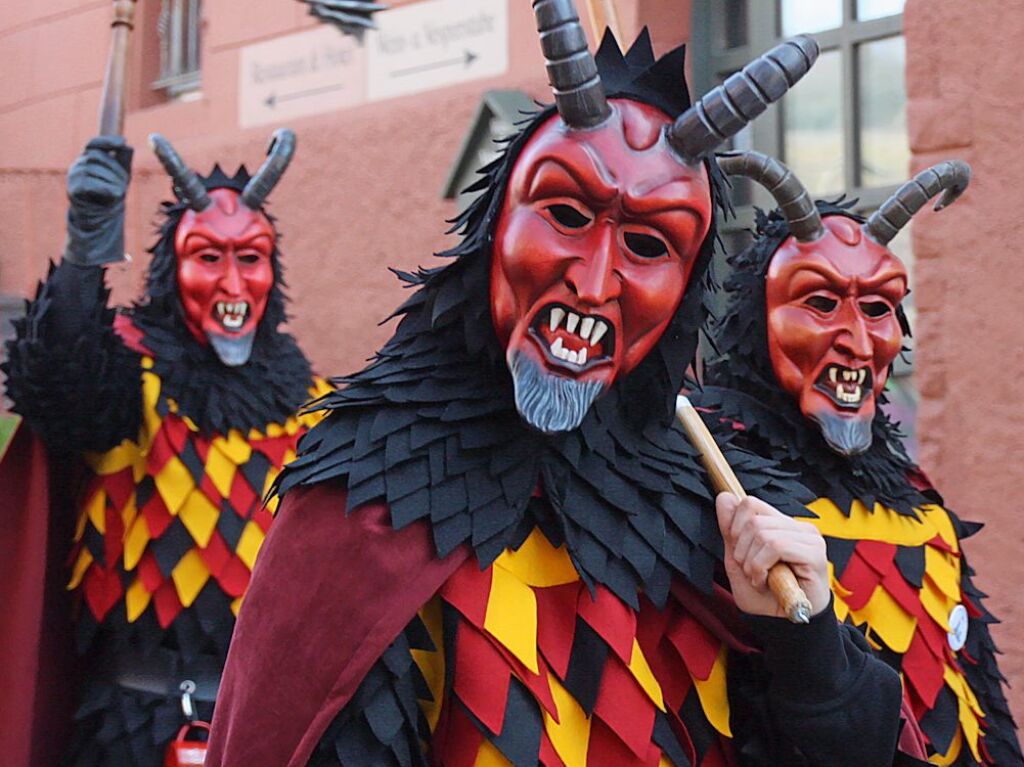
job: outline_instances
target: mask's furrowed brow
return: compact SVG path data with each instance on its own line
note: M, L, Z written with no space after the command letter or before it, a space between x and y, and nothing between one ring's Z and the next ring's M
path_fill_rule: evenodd
M704 179L695 178L691 180L674 180L648 191L630 191L624 196L623 205L626 212L633 215L649 215L657 213L682 210L703 211L710 209L710 191Z
M602 167L599 159L588 152L575 148L570 148L557 154L549 154L539 157L533 167L527 185L531 200L541 195L548 196L553 192L571 195L582 193L584 197L605 204L613 203L620 191L612 184L606 180L609 175L606 169Z
M899 263L888 263L875 273L866 277L862 277L857 281L861 292L875 292L886 293L905 292L907 284L907 276L905 268Z
M788 293L792 298L801 297L809 293L820 290L829 290L841 294L846 293L852 285L853 278L836 270L829 264L821 264L812 262L802 264L788 275L786 283Z
M208 228L204 228L191 231L185 237L184 244L189 247L206 247L210 246L222 249L226 246L227 240L222 238L217 234Z
M249 224L244 230L237 234L226 233L213 226L200 226L186 235L184 242L191 246L200 246L209 245L222 249L232 245L237 248L258 245L260 239L265 239L272 244L272 236L262 225L258 220ZM201 241L193 244L194 239Z

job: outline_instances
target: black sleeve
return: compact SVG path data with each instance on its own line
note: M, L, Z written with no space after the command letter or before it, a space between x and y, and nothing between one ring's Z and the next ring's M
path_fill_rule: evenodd
M140 356L126 347L113 329L114 311L107 306L109 292L105 285L103 268L64 261L51 269L22 318L15 321L16 337L7 343L6 389L15 409L54 451L106 450L137 434L141 417Z
M412 656L412 649L435 649L418 615L372 667L353 697L337 715L322 738L307 767L428 767L429 763L424 747L430 740L430 730L417 700L430 700L430 694L427 684Z
M806 765L810 767L888 767L894 763L900 726L901 684L898 674L873 655L865 640L854 628L838 624L831 605L805 626L795 625L783 619L747 616L747 620L765 649L762 656L737 656L730 669L730 698L738 748L745 763Z

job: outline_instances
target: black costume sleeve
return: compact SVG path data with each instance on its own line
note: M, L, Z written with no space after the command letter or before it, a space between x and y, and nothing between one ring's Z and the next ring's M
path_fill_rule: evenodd
M7 346L7 393L18 411L52 451L110 450L124 439L136 436L141 416L140 357L126 348L113 329L114 312L106 306L109 298L101 265L122 260L125 198L131 175L132 150L120 136L99 136L92 139L69 170L67 179L68 209L66 227L67 236L62 263L52 268L23 317L15 322L16 336Z
M729 693L737 746L746 763L806 765L810 767L887 767L894 763L900 726L901 683L897 673L875 657L859 632L837 622L831 605L804 626L794 625L783 619L754 616L745 617L764 648L763 656L735 656L730 658Z
M353 697L334 719L308 763L310 767L427 767L429 762L425 748L432 734L417 700L429 700L431 695L426 682L412 656L412 649L435 649L420 618L416 616L370 670Z
M66 261L53 267L28 306L25 316L15 321L16 337L7 343L7 393L17 411L54 451L106 450L137 434L141 416L140 356L125 346L113 329L114 311L107 307L109 292L104 283L103 268Z

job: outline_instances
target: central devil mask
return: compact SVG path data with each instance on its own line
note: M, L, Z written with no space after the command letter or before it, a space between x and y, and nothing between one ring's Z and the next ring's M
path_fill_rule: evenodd
M532 136L513 171L495 234L491 280L492 312L495 328L514 370L530 364L542 375L572 381L574 388L597 394L631 371L650 352L679 306L695 259L712 221L710 183L704 165L687 166L680 162L663 137L670 118L651 106L614 99L608 123L598 130L567 134L558 117L553 117Z
M186 327L198 343L211 346L223 364L234 367L245 364L250 356L257 329L264 316L275 281L274 265L276 233L270 220L262 210L263 203L284 172L294 152L295 140L291 131L283 129L275 132L267 158L260 170L240 190L231 187L232 180L217 171L205 182L186 166L167 140L157 134L150 137L153 149L174 181L175 194L187 207L174 233L174 247L178 296Z
M886 245L930 198L943 191L936 211L953 202L967 186L971 172L966 164L955 161L933 166L902 187L863 225L853 218L836 215L822 219L800 182L780 163L756 152L724 156L719 164L726 173L754 178L771 190L787 218L792 234L774 251L764 279L768 353L778 385L796 399L803 415L817 423L831 449L846 456L861 453L871 447L871 425L892 364L902 348L903 327L898 308L908 291L907 269Z
M571 0L534 0L533 5L558 112L536 127L513 166L495 228L490 279L492 319L514 381L517 408L526 422L548 434L577 428L595 399L638 366L656 345L681 304L696 259L712 226L712 192L705 157L785 93L814 63L818 46L806 36L776 47L677 117L637 98L614 93L608 98ZM679 71L679 88L686 88Z

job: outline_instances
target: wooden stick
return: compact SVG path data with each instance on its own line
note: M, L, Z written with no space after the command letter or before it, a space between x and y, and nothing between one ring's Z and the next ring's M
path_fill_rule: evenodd
M686 397L678 396L676 402L676 414L691 442L698 450L716 493L729 492L741 499L745 498L747 494L700 416ZM810 621L811 609L810 602L789 566L780 561L769 570L768 585L783 610L791 622L805 624Z
M621 35L621 26L615 0L586 0L591 24L597 45L599 45L605 28L610 29L621 47L625 44Z
M124 124L127 60L129 39L133 26L135 7L135 0L114 0L114 17L112 23L111 41L100 107L99 135L122 135Z

